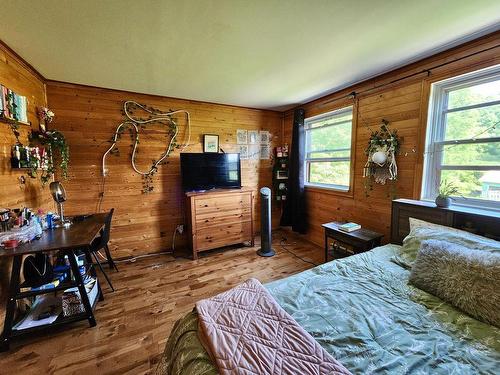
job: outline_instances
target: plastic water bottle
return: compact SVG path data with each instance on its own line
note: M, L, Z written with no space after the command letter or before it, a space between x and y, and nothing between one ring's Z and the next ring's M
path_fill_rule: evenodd
M48 212L46 216L47 225L48 229L52 229L53 227L53 214L52 212Z

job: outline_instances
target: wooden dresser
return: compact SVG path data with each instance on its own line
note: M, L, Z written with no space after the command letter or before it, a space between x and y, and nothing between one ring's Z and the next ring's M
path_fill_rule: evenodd
M241 189L220 189L203 192L192 192L186 193L186 210L188 217L188 236L193 255L193 259L197 259L197 255L199 252L229 245L247 242L247 241L254 245L253 218L253 191L250 189L243 188Z

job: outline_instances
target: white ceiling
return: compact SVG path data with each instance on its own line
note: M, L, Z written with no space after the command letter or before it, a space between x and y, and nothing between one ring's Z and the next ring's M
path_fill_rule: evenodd
M49 79L160 95L259 108L284 109L334 91L500 28L500 0L260 0L142 0L38 0L1 0L0 38Z

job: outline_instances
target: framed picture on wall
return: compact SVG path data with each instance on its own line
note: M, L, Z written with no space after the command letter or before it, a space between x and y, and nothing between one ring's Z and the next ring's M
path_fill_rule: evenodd
M209 134L205 134L204 137L203 147L203 151L206 153L218 153L219 149L219 136L217 135Z
M247 130L241 129L237 129L237 143L240 144L247 144Z
M259 135L259 131L255 130L249 130L248 133L248 143L251 144L258 144L260 139Z

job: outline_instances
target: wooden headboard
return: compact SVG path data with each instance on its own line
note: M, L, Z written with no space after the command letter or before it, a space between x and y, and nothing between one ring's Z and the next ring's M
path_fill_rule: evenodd
M433 223L469 231L484 236L500 240L500 212L453 206L446 208L439 208L432 202L402 199L397 199L392 202L391 243L402 244L403 239L407 236L410 230L409 219L411 217Z

